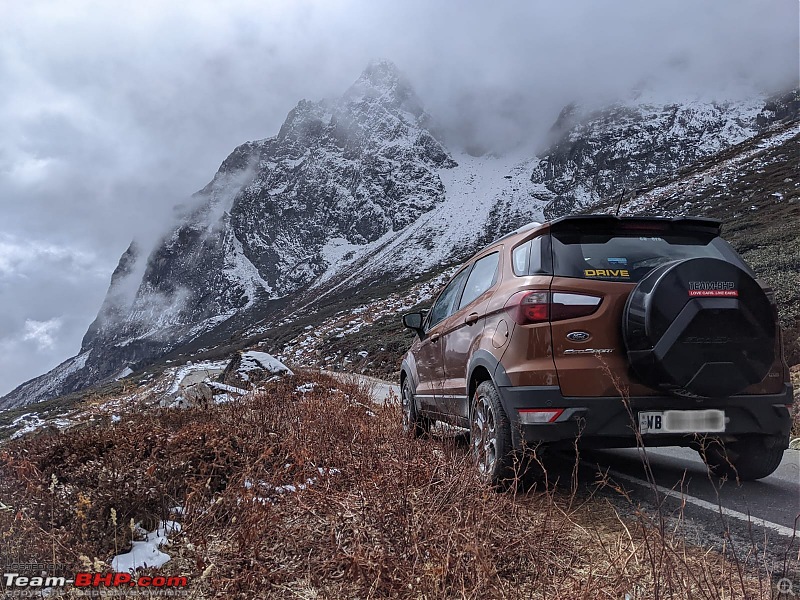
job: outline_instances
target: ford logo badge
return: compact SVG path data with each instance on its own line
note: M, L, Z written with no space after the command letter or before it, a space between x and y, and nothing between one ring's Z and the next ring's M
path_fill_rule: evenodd
M586 341L590 338L590 334L586 332L580 331L575 331L567 334L566 336L568 340L575 342L582 342Z

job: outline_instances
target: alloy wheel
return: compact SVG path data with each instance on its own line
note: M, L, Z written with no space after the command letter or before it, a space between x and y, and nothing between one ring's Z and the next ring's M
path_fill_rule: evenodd
M411 414L413 398L411 398L411 393L408 386L403 386L401 397L402 407L402 424L404 432L410 432L413 426L412 423L412 416Z
M484 480L492 476L497 458L497 436L496 421L494 411L488 399L484 397L478 397L475 404L472 423L472 451L480 474Z

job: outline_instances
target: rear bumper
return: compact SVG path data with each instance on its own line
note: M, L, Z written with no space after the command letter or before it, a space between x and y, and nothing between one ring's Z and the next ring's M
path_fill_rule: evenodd
M785 438L788 446L791 418L787 406L793 403L791 384L786 384L783 392L774 395L738 396L716 399L698 399L668 396L631 397L629 409L621 397L564 397L558 387L498 387L504 409L510 420L515 447L540 442L563 442L572 444L577 437L585 447L630 447L636 445L637 412L644 410L659 410L724 409L726 416L726 429L724 433L708 434L728 439L755 434L767 434ZM520 423L518 410L529 408L565 408L557 422L533 425ZM698 442L698 434L642 434L643 442L649 446L688 446Z

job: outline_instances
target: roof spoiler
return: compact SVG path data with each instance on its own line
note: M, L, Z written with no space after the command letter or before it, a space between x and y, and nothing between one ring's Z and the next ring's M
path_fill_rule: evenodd
M517 234L527 231L531 230L542 225L542 223L535 221L526 224L494 240L489 244L480 250L479 252L483 251L497 243L510 237Z
M666 217L644 216L622 217L599 214L597 215L572 215L559 218L550 222L550 229L552 233L565 232L587 232L593 230L606 232L611 231L640 231L644 233L655 232L678 233L694 233L707 235L720 236L722 221L701 217Z

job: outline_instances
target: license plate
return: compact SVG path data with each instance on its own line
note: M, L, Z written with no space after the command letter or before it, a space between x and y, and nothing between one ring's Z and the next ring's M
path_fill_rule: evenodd
M725 414L723 410L707 409L709 410L680 410L650 411L638 413L640 433L700 433L725 432Z

